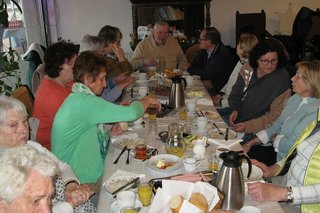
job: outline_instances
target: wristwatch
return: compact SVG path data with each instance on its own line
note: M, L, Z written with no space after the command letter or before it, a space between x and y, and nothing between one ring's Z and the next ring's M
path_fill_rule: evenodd
M292 203L294 198L293 194L292 187L287 187L287 203Z

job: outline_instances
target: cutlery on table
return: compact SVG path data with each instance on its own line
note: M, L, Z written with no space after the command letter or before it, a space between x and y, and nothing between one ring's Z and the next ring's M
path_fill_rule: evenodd
M127 148L128 155L127 156L126 164L129 164L129 158L131 149Z
M205 117L204 113L201 111L200 112L203 118L204 117Z
M228 136L229 128L226 128L225 137L224 138L227 142L228 140Z
M215 123L213 121L213 126L219 131L217 132L221 135L225 135L223 133Z
M139 177L136 178L124 185L119 188L110 194L115 195L116 194L130 185L133 184L139 180Z
M200 113L197 111L195 111L198 116L198 117L202 117Z
M113 164L117 164L117 163L121 156L127 149L127 145L125 146L124 146L121 152L117 158L113 163Z

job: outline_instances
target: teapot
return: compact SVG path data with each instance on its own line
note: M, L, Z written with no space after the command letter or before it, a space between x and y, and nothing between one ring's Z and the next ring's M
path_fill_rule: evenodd
M185 106L184 90L186 87L186 81L183 77L179 76L174 76L172 79L172 83L169 98L169 106L172 108L177 108ZM183 88L182 82L184 83L184 87Z
M242 159L246 159L249 166L248 179L251 173L252 165L250 159L245 155L238 152L232 151L228 151L230 152L225 152L220 154L220 158L223 159L223 163L219 172L216 183L218 190L224 194L224 199L222 208L228 210L237 210L241 209L244 203L245 195L244 181L244 177L241 169Z
M160 138L165 142L165 147L168 154L176 155L176 156L180 157L184 155L185 151L185 147L183 135L184 125L181 123L173 123L168 126L168 131L163 131L159 133Z

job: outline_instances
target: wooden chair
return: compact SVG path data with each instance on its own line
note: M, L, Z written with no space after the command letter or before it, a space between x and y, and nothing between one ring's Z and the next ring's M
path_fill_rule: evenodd
M191 46L186 50L185 56L186 54L186 58L189 64L191 64L194 58L197 54L200 49L199 46L199 44L195 44Z
M30 140L35 141L36 141L37 130L38 130L39 125L39 121L38 119L34 117L30 117L28 120L29 125L30 129Z
M242 33L251 33L257 36L258 39L261 40L265 38L266 28L266 15L264 10L260 10L262 11L259 13L242 13L241 15L239 11L236 12L236 44L241 34Z
M22 86L16 89L11 95L13 97L21 101L26 107L28 115L31 116L33 115L34 103L34 97L31 91L27 85L22 85Z

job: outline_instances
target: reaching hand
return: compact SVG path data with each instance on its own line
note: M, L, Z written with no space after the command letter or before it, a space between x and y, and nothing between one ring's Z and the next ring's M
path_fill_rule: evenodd
M203 80L203 83L206 89L208 90L212 88L213 86L211 80Z
M263 177L268 178L274 177L273 176L275 172L274 169L279 166L275 164L275 165L270 166L270 167L261 162L254 159L253 160L252 158L251 163L254 165L260 168L263 172Z
M73 182L66 184L65 192L65 196L68 203L74 208L81 204L85 203L94 193L94 192L90 190L90 188L86 185L78 185L77 183Z
M144 65L149 66L154 66L156 63L156 59L154 58L144 58L143 61Z
M215 96L212 96L212 99L215 106L221 106L222 95L219 94Z
M229 119L231 125L234 126L235 126L235 120L237 119L238 115L238 111L233 111L230 116Z
M113 44L112 45L112 49L114 53L117 57L120 62L122 62L126 60L124 51L120 46L119 44L115 43Z
M161 109L161 103L155 98L151 96L144 96L140 101L143 106L145 111L146 111L146 110L150 104L156 104L158 108L159 112Z

